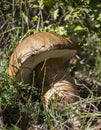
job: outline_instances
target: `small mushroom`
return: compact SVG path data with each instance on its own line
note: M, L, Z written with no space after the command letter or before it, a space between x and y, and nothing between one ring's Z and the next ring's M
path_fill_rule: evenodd
M55 89L58 83L59 89L60 88L65 88L64 90L68 92L73 93L69 97L67 102L70 103L75 102L77 99L77 90L72 77L70 75L67 68L65 67L64 63L74 56L75 55L77 51L74 46L72 42L61 36L57 34L48 32L41 32L30 36L26 38L16 47L11 56L9 64L9 74L11 77L15 77L17 81L23 81L28 84L31 84L32 78L32 74L34 70L35 72L35 82L36 86L41 87L43 86L42 91L43 91L43 95L47 92L53 88ZM43 97L47 98L47 94ZM68 86L68 82L70 82L70 83ZM57 87L56 92L58 88L58 87Z

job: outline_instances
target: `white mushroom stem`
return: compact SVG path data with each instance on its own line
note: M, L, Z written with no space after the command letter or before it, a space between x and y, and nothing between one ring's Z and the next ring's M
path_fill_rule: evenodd
M45 98L46 106L46 108L49 104L50 100L54 99L56 94L57 95L60 96L58 97L64 100L62 101L66 103L64 104L72 103L78 100L77 94L78 95L76 86L73 79L70 75L67 69L64 64L65 60L61 58L57 58L55 59L51 59L46 61L46 63L42 63L37 66L35 70L36 74L36 77L38 77L36 85L37 84L38 86L42 86L43 80L43 76L44 78L44 83L43 94ZM43 70L46 69L46 71Z
M59 101L59 102L58 106L60 104L64 104L65 105L69 103L74 103L77 99L78 101L78 97L76 92L74 88L76 87L71 83L67 81L63 80L62 81L55 83L52 88L51 88L45 93L44 98L45 96L46 107L48 107L48 106L51 101L52 99L52 101L55 100ZM58 99L55 99L56 98Z

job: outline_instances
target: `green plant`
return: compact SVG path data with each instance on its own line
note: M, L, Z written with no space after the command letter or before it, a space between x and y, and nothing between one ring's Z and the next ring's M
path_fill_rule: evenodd
M49 128L57 128L58 124L61 130L64 126L66 121L68 125L68 118L65 119L62 115L55 113L54 108L42 111L40 106L42 106L42 102L38 100L34 101L33 102L33 98L37 98L37 91L33 90L33 86L29 86L22 83L18 83L13 79L8 76L7 71L9 59L11 53L16 46L22 39L31 34L40 31L48 31L57 33L65 36L72 40L75 44L78 50L78 53L72 64L70 61L70 69L72 74L73 74L78 87L79 93L81 97L81 100L75 104L73 104L75 109L73 110L71 105L67 105L66 109L70 117L71 113L75 114L81 124L80 129L92 129L96 127L94 123L95 122L99 123L101 116L101 68L101 37L101 11L100 13L101 5L101 1L89 0L57 0L53 1L47 0L30 0L24 1L12 0L6 1L0 1L0 108L4 111L11 108L13 110L17 109L18 114L17 115L17 119L12 119L16 121L12 121L9 117L9 121L5 123L10 124L11 128L10 129L18 130L17 126L19 126L19 121L22 117L22 113L26 113L29 117L32 123L37 124L38 115L43 115L42 121L42 127ZM79 106L83 106L83 111L80 110L82 107ZM79 113L74 113L77 109ZM11 113L11 118L14 117ZM33 91L34 91L34 97L33 97ZM49 126L47 126L47 121L48 123ZM5 129L7 129L5 124Z

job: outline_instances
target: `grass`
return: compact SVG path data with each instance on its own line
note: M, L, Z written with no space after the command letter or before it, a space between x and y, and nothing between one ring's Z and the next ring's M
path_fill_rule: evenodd
M65 114L61 114L56 111L54 107L54 102L52 102L50 108L46 109L43 109L44 102L43 98L39 99L39 101L36 95L40 93L34 88L34 79L33 81L33 85L31 86L26 85L22 83L18 83L13 79L10 78L7 73L7 60L6 62L2 61L6 59L2 59L1 61L2 63L0 67L2 74L1 72L0 83L0 103L6 124L5 125L4 130L19 130L21 126L23 123L21 125L21 120L25 121L22 117L29 119L29 121L33 129L31 130L33 130L38 127L39 130L43 129L46 130L66 130L64 129L72 130L76 129L81 130L91 130L96 128L99 127L98 130L100 130L101 127L101 108L100 110L101 102L101 96L95 97L94 94L94 85L87 96L87 98L80 98L80 101L77 102L72 104L67 104L64 109L65 110ZM7 124L10 127L6 127ZM39 124L37 123L42 122ZM55 102L56 104L56 99Z
M9 2L5 1L0 8L0 27L1 35L0 33L1 38L0 49L0 114L3 114L4 120L5 125L3 130L18 130L23 126L31 124L32 130L38 129L39 130L76 130L74 129L81 130L100 130L101 128L101 70L101 59L100 55L101 51L101 46L97 46L98 44L101 45L101 41L99 40L97 36L93 35L94 31L90 30L92 33L85 34L81 35L84 39L84 44L82 48L77 54L83 58L76 59L78 64L71 65L70 69L75 73L74 77L77 84L80 97L80 101L73 104L67 104L64 109L65 109L65 115L56 112L54 106L54 101L49 109L43 109L44 102L43 98L39 99L38 95L40 91L34 88L34 77L33 80L32 86L25 85L24 83L19 83L14 80L16 79L11 79L8 75L8 66L10 55L18 43L25 37L32 33L36 33L38 31L46 31L46 30L60 33L58 29L60 24L56 26L56 21L58 24L58 20L48 19L48 16L45 22L44 20L44 12L40 6L35 3L37 5L36 8L33 8L33 1L28 1L28 5L22 2L18 3L14 0ZM71 34L75 35L73 32L72 28L77 26L75 22L73 24L70 18L68 23L69 29L65 28L65 22L64 27L65 29L61 31L62 34L66 34L66 30L68 30L68 34L72 36ZM79 32L78 30L76 38L79 39ZM54 7L52 12L56 12L54 8ZM26 7L30 4L30 8ZM72 26L69 26L69 22L70 22ZM44 79L43 81L43 88L44 86ZM97 23L96 19L93 20ZM44 26L45 23L48 26ZM99 31L97 35L100 35ZM32 18L29 16L33 15ZM47 9L44 10L47 12ZM82 39L79 41L82 42ZM40 121L40 124L37 122ZM36 16L38 16L37 18L36 20ZM74 40L75 42L75 37Z

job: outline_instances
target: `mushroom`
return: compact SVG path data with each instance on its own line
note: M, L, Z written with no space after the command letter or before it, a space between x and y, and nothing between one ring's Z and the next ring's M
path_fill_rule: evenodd
M68 93L67 96L66 100L68 103L72 103L78 100L77 95L78 95L75 83L74 83L73 79L70 75L68 70L64 64L67 61L75 55L77 51L71 41L57 34L49 32L41 32L32 35L26 38L19 44L18 45L13 52L10 58L9 67L9 73L10 77L15 77L17 81L24 81L24 83L31 84L33 71L35 71L35 82L36 86L41 87L43 86L42 90L47 106L46 104L47 107L49 103L47 100L54 94L51 94L51 96L47 96L50 92L56 89L55 94L58 90L60 91L64 90L63 91ZM59 91L60 95L62 94Z

